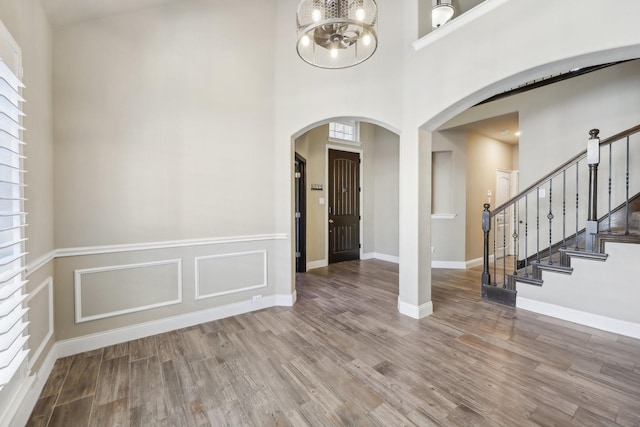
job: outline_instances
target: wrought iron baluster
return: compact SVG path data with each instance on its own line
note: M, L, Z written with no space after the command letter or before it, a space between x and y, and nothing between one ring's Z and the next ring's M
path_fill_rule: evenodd
M608 231L610 234L612 230L611 227L611 221L612 199L612 147L613 143L609 143L609 167L608 190Z
M626 141L626 203L626 225L625 236L630 234L629 228L630 208L629 200L630 180L630 148L629 144L630 142L630 138L631 137L627 136Z
M494 282L494 286L497 286L497 231L498 227L497 220L498 216L494 216L494 237L493 242L494 268L493 272Z
M519 210L518 209L519 205L519 201L516 201L513 206L513 235L512 233L513 240L514 266L514 270L513 275L517 277L517 271L518 249L518 244L519 228L517 219L518 219Z
M525 270L524 277L529 277L528 270L528 194L526 194L525 197L525 253L524 257L525 261Z
M537 195L536 200L536 261L539 265L540 261L540 201L539 203L540 197L540 187L537 187L536 194Z
M507 240L506 232L505 232L507 225L507 209L504 209L502 213L503 219L503 228L502 232L503 238L503 288L506 288L507 283L506 276L506 270L507 272L506 264L507 252L507 248L506 244Z
M562 200L563 216L563 239L562 248L566 250L566 169L564 169L563 172L563 196Z
M552 258L552 223L554 216L552 210L552 178L550 178L549 183L549 212L547 216L549 223L549 242L548 257L549 257L548 261L548 265L553 265Z
M579 160L576 163L576 198L575 229L575 250L579 250L579 243L578 245L579 240L578 236L579 226Z

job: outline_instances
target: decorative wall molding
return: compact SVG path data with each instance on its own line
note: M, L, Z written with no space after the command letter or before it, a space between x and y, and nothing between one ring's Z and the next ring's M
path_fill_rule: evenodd
M107 266L76 270L74 272L75 323L80 323L126 314L167 306L182 303L182 259L172 259L142 263L121 265ZM178 296L176 299L152 304L88 316L83 316L82 305L82 277L83 275L113 271L144 268L171 264L175 264L177 268L177 285Z
M93 246L72 248L62 248L53 250L46 254L33 260L27 267L26 277L27 277L42 267L56 258L115 253L184 247L236 243L276 240L287 240L288 234L266 234L264 235L255 235L213 238L195 239L168 241L114 245Z
M398 311L402 314L411 317L415 319L421 319L430 315L433 314L433 305L432 300L419 306L414 305L402 302L398 296Z
M35 363L39 358L46 347L47 343L51 340L54 334L54 308L53 285L53 277L49 277L30 293L26 300L27 304L39 293L46 288L48 288L48 332L34 353L29 354L29 369L32 369Z
M288 295L272 295L264 297L261 301L255 302L248 300L194 312L186 313L180 315L156 320L85 336L59 341L56 345L58 357L65 357L84 352L149 336L196 325L280 305L291 305L296 298L295 293Z
M252 251L223 254L195 257L195 299L200 300L252 290L268 287L267 260L267 250L258 250ZM208 260L229 258L246 256L256 254L261 254L262 256L263 267L262 265L263 275L262 282L257 284L240 288L208 294L200 294L200 280L201 276L200 269L200 262Z
M57 249L55 257L68 257L101 254L139 251L172 248L235 243L275 240L283 240L288 238L288 234L270 234L266 235L257 235L226 237L197 239L170 241L129 244L86 247Z
M522 297L517 297L516 302L516 307L522 309L586 326L638 339L640 339L640 324L607 317L556 305Z
M37 258L27 265L27 270L24 277L29 277L33 273L55 259L57 251L53 250Z

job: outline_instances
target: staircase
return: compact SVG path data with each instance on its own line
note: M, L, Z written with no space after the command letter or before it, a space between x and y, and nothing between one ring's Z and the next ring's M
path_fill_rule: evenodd
M517 294L516 283L542 287L544 274L572 274L571 259L580 258L602 262L607 261L606 244L610 242L640 243L640 176L631 173L640 169L640 125L600 141L598 129L591 130L586 150L559 166L504 204L491 211L489 205L485 203L482 218L484 237L484 266L482 276L482 298L515 307ZM509 225L511 234L507 235L505 224ZM597 181L603 176L604 185ZM607 212L599 217L598 212Z

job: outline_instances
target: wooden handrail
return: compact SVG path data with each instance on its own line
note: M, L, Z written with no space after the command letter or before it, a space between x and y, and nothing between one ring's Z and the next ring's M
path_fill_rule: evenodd
M491 217L493 217L506 209L517 201L524 197L533 190L542 185L571 165L586 157L587 152L586 149L562 164L546 175L506 202L491 211ZM600 146L608 145L623 138L630 136L636 133L640 132L640 124L605 139L600 141Z

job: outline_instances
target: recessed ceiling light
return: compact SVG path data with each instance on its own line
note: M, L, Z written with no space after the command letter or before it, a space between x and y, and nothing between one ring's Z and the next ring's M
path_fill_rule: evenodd
M521 133L522 132L518 131L514 133L514 135L519 137L521 134Z

